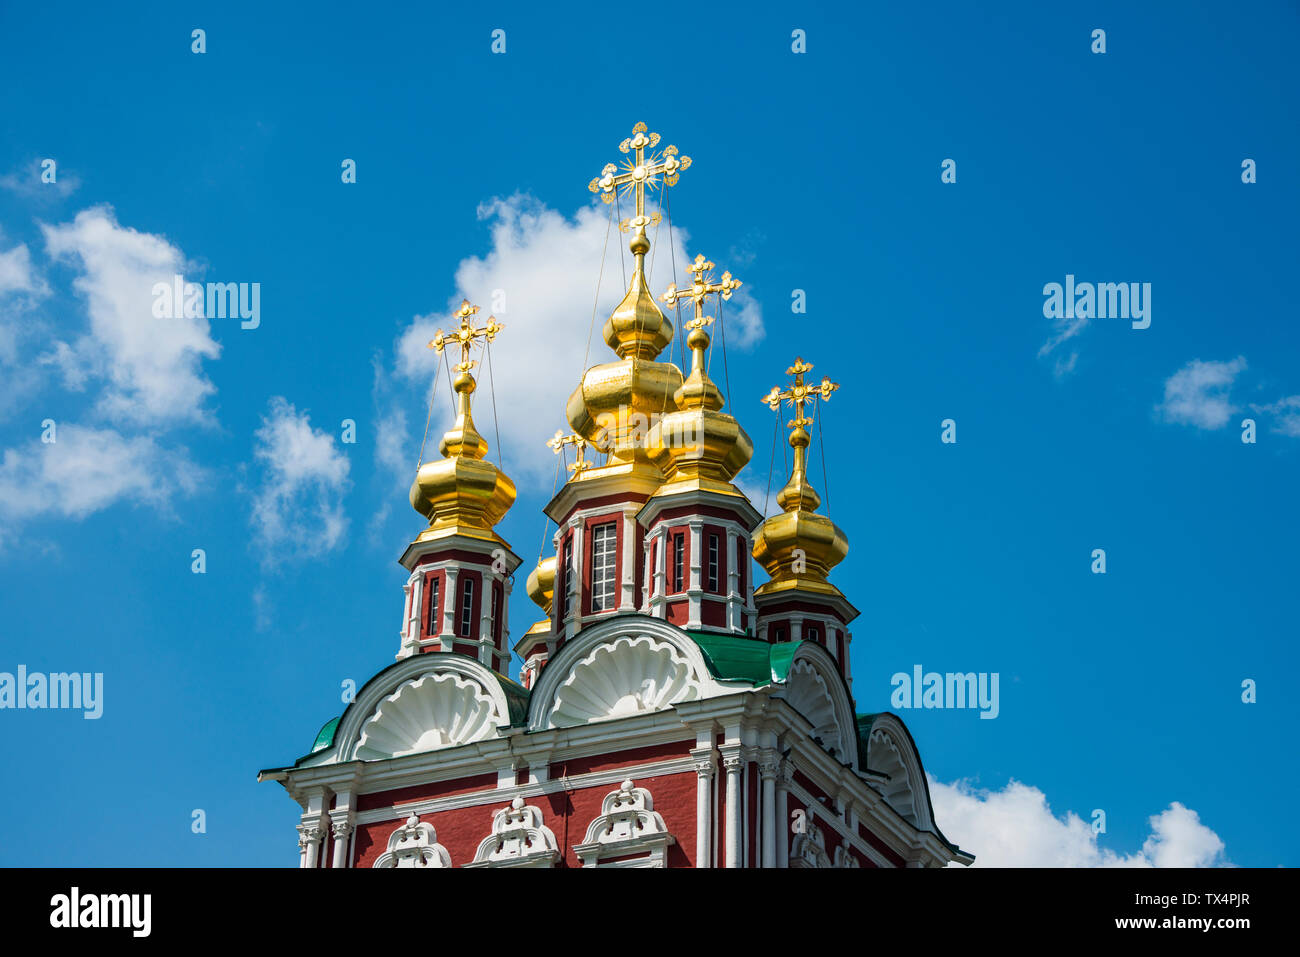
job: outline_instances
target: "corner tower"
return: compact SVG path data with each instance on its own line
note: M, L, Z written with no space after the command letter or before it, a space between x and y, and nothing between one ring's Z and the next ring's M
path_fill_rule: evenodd
M664 480L637 515L645 530L643 611L684 628L744 633L754 625L755 609L750 599L749 565L750 535L761 517L732 481L752 456L752 441L733 416L722 411L725 399L707 374L705 354L711 342L708 330L714 319L704 313L704 303L711 295L726 301L742 283L727 271L715 282L711 272L715 265L699 254L690 269L694 281L682 291L672 284L662 298L666 303L687 302L695 307L687 343L692 353L692 370L673 398L677 410L664 415L650 429L646 442L650 461L663 472Z
M462 359L454 367L453 388L457 397L457 417L440 442L441 458L420 465L410 491L410 505L430 522L427 528L408 546L399 561L411 574L405 587L406 599L399 659L425 652L452 652L466 655L503 674L511 663L507 614L512 574L521 561L494 528L515 501L516 489L512 480L486 459L488 444L475 428L470 402L477 385L471 373L477 363L469 358L471 345L479 339L489 343L504 328L491 317L483 327L476 328L472 320L479 308L464 300L456 314L460 327L450 332L439 332L429 346L440 353L448 346L459 345Z
M808 409L816 401L826 401L839 386L826 377L817 385L807 385L803 378L814 366L799 358L785 371L795 379L786 391L776 387L762 400L778 413L783 403L795 407L795 418L789 422L789 443L794 451L792 473L775 500L783 512L765 520L754 536L753 554L771 578L754 591L754 602L758 610L758 634L770 642L813 641L827 648L847 681L851 681L848 624L859 614L838 588L827 580L831 569L847 556L848 542L844 532L827 517L816 512L821 500L807 480L807 450L810 443Z

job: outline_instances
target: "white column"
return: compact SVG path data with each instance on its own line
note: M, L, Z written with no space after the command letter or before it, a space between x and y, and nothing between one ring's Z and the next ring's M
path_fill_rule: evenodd
M485 570L480 579L482 595L480 597L479 662L490 669L495 669L496 662L492 652L495 648L493 637L494 618L493 613L493 591L497 578L496 574Z
M349 867L349 849L350 837L354 829L355 821L355 810L351 789L337 792L334 809L329 812L332 836L334 840L332 866L335 870Z
M654 571L651 561L653 542L651 535L647 535L643 542L644 557L643 564L644 569L643 580L643 592L641 608L642 613L649 614L654 580Z
M761 799L762 845L762 867L767 868L776 868L776 831L777 821L775 791L775 785L778 769L778 760L775 753L769 751L764 756L759 768L762 786Z
M617 610L631 612L636 610L635 603L636 562L635 557L635 535L637 527L635 507L625 507L622 524L621 591L621 599Z
M414 575L403 585L404 599L403 617L400 633L400 641L399 658L410 653L409 648L411 641L410 627L411 621L410 613Z
M701 614L702 570L704 561L702 532L704 523L692 520L689 524L690 535L688 589L688 613L687 628L702 628Z
M570 596L570 614L565 620L565 638L571 638L581 629L582 607L583 543L583 527L581 521L575 519L569 524L572 531L572 560L566 582L566 587Z
M743 766L738 747L723 749L724 756L723 765L726 771L726 827L725 868L738 868L744 866L741 857L742 840L741 773Z
M504 655L501 667L497 669L503 674L510 661L509 655L511 647L509 627L509 605L512 592L513 579L508 575L502 577L503 585L503 595L501 609L501 644L499 649Z
M790 633L789 638L790 641L797 641L801 640L802 634L802 618L792 618L789 622Z
M787 868L790 843L790 822L788 806L788 785L792 776L792 769L788 761L779 761L775 785L776 799L775 815L777 819L776 864L777 868Z
M326 795L323 788L315 788L307 793L307 805L297 829L300 836L299 845L303 852L299 864L305 868L316 868L319 863L320 846L328 823L328 815L326 809Z
M459 601L459 590L458 585L459 569L454 566L448 566L445 571L445 594L441 596L442 607L443 611L441 617L442 625L439 635L441 639L440 651L449 652L453 650L453 642L456 631L456 612Z
M667 549L668 539L666 526L660 525L656 530L656 553L651 614L662 618L666 617L665 601L666 591L666 585Z
M734 529L728 528L726 538L726 558L728 571L727 580L727 626L732 632L742 632L742 613L744 598L739 592L740 573L737 556L739 536Z
M713 807L712 797L713 791L713 781L716 771L716 757L711 747L692 749L691 754L695 761L695 769L697 773L697 803L696 868L708 868L712 866L712 854L713 834L712 829Z

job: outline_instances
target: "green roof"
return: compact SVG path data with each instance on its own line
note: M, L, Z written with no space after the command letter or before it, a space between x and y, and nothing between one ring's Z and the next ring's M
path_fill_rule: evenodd
M784 642L773 644L761 639L729 633L698 631L686 631L700 648L711 675L718 680L747 682L757 687L785 680L789 667L800 641Z
M332 719L323 726L318 733L309 754L314 754L332 746L341 716Z

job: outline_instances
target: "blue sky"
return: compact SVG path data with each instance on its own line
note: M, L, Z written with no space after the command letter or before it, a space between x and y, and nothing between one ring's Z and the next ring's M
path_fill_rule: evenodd
M620 291L617 237L596 297L607 211L585 189L640 119L695 160L672 193L674 247L660 231L655 288L699 251L746 282L729 311L726 380L756 453L740 481L763 496L772 452L773 416L758 402L798 353L843 385L824 411L826 478L814 448L814 479L852 549L833 577L858 608L853 663L859 711L886 710L896 671L995 671L1001 678L998 718L958 709L902 711L935 784L939 826L985 861L1297 864L1275 825L1294 792L1297 470L1300 459L1300 339L1290 318L1297 247L1297 11L1277 2L1238 12L1186 4L1023 5L981 9L951 3L855 10L810 4L655 9L523 6L393 13L321 4L309 14L261 5L158 5L127 16L90 6L58 19L23 4L0 12L0 670L103 672L105 713L0 710L0 742L10 785L0 795L0 864L295 864L296 805L254 773L302 755L320 724L341 711L341 682L362 682L394 659L404 573L395 560L422 524L408 506L431 368L423 343L463 294L508 293L494 356L502 458L520 496L499 529L531 566L555 472L545 445L582 370L594 298L603 316ZM260 325L219 318L157 325L143 281L178 266L188 280L260 283ZM1151 327L1110 319L1062 325L1045 318L1043 286L1080 281L1151 283ZM516 636L538 616L520 586L510 608ZM478 404L480 429L498 446L486 402ZM957 421L957 444L939 442L943 419ZM506 53L490 53L492 29L506 30ZM1093 549L1106 549L1106 575L1091 573ZM1105 810L1107 833L1091 835L1092 810ZM205 29L207 53L191 53L192 29ZM791 312L792 290L807 292L807 314ZM190 572L194 548L206 551L206 575ZM807 53L791 52L792 30L806 30ZM191 833L192 810L205 810L207 833ZM1241 702L1243 680L1257 681L1257 703ZM57 182L39 181L45 158L56 160ZM956 183L940 182L943 160L956 160ZM1257 421L1257 442L1240 441L1246 417ZM1106 30L1106 53L1090 52L1095 28ZM351 158L358 182L341 183L340 163ZM342 420L356 421L356 443L341 442ZM596 335L588 363L609 358Z

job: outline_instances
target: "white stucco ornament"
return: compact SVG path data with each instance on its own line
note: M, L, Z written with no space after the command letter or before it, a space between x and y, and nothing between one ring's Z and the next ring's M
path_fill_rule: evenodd
M578 663L557 690L550 714L550 727L568 727L666 709L675 703L700 698L700 687L692 672L691 663L671 644L645 635L621 637L612 642L596 646Z
M492 699L478 683L456 674L443 672L426 674L417 679L405 682L381 702L362 728L355 757L365 760L375 760L459 745L493 736L498 726L504 721Z

